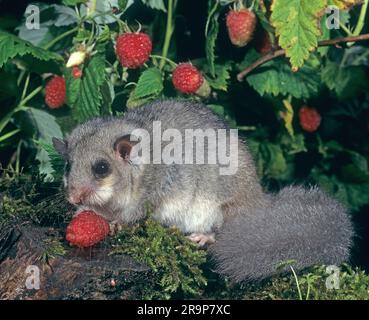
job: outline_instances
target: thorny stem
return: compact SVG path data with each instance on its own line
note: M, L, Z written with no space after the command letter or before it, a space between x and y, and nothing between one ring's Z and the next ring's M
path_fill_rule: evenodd
M164 67L169 48L170 44L171 37L173 32L172 19L173 21L173 0L168 0L168 6L167 19L166 30L163 48L162 51L162 58L159 66L160 70Z
M261 57L253 63L240 72L237 76L238 81L242 81L244 77L254 70L256 68L275 58L286 55L285 49L280 49L275 51L272 51ZM326 46L336 45L340 43L357 42L362 41L369 40L369 34L361 34L363 35L344 37L335 39L319 41L318 45L319 47Z

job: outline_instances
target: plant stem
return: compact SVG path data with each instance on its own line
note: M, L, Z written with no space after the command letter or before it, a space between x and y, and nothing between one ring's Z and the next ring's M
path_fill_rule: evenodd
M78 31L79 27L74 27L76 28L71 29L60 35L43 47L46 50L50 49L52 46L64 38L68 36L73 33Z
M44 87L40 86L38 87L30 93L27 97L23 98L19 104L19 108L24 107L26 103L30 100L42 90L43 88Z
M353 36L357 36L358 35L362 32L365 22L365 18L369 2L369 0L364 0L364 2L361 8L359 19L357 24L353 32Z
M18 105L0 120L0 133L4 129L11 119L16 112L27 110L28 107L25 106L26 103L30 100L42 90L42 86L39 86L34 90L27 96L22 99Z
M150 57L155 58L161 59L165 59L165 61L169 63L173 66L176 67L177 65L177 63L176 63L170 59L169 58L158 55L150 55Z
M168 0L168 6L167 19L166 30L163 48L162 51L162 58L160 62L160 67L159 65L160 70L164 67L169 48L170 44L170 42L173 31L172 21L173 17L173 0Z
M298 292L299 296L299 299L302 300L303 300L301 291L299 282L296 274L292 266L290 266L290 268L292 272L296 282Z
M339 24L340 28L344 30L345 33L349 36L353 36L353 34L348 27L346 27L340 20Z
M0 142L2 142L11 137L21 131L19 130L21 129L16 129L12 131L11 131L0 137Z
M275 58L286 55L285 49L279 49L275 51L272 51L261 57L253 63L240 72L237 76L238 81L242 81L244 77L254 70L254 69ZM369 40L369 34L363 34L361 35L345 37L334 39L320 41L318 44L319 47L335 45L342 43L346 43L364 41Z

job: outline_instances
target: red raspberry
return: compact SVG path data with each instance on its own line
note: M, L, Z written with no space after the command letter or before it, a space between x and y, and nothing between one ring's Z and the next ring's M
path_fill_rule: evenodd
M256 18L255 14L251 11L245 8L242 8L238 11L234 10L230 10L227 15L226 19L226 23L228 31L229 36L232 43L233 44L239 47L242 47L252 40L254 31L256 26Z
M299 111L299 118L300 124L303 129L308 132L312 132L316 131L319 127L321 122L321 116L315 108L312 108L307 106L303 106Z
M106 220L94 212L92 211L83 211L73 218L67 228L66 233L66 238L70 243L75 245L79 247L87 247L92 246L102 240L108 235L110 230L109 225Z
M116 53L120 61L123 66L128 68L133 69L137 68L141 66L148 60L152 50L152 43L150 38L147 34L143 33L125 33L118 36L116 46Z
M190 63L180 63L173 72L172 77L172 81L174 86L178 91L189 94L190 93L194 93L200 88L204 81L203 77L199 70Z
M82 76L82 72L79 68L75 66L74 68L73 66L72 73L73 78L75 78L76 79L81 77Z
M66 88L65 81L64 77L60 76L54 76L47 84L45 88L45 103L52 109L58 108L62 106L65 102L66 92Z

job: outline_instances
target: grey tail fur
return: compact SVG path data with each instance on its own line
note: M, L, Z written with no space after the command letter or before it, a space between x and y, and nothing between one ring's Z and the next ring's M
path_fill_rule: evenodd
M242 215L238 215L226 222L217 237L216 243L212 246L211 250L216 263L217 271L235 281L262 279L287 269L287 264L283 269L278 271L278 265L289 260L295 261L292 265L295 270L300 270L316 264L336 265L338 266L349 259L349 253L353 235L353 227L347 211L342 205L317 188L306 189L294 186L285 188L275 195L270 195L269 204L265 207L257 209L245 209Z

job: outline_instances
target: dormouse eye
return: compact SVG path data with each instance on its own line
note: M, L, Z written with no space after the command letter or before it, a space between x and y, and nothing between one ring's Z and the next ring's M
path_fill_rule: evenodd
M109 163L105 160L98 160L92 167L92 171L96 178L103 178L107 177L110 173L111 172Z

